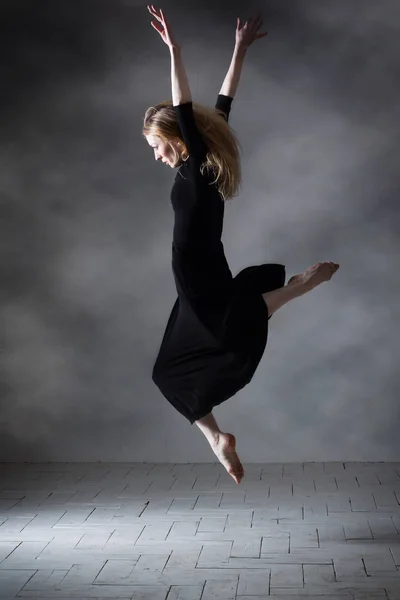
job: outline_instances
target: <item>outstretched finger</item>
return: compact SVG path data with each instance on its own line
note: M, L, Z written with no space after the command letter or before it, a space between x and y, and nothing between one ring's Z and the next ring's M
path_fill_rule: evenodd
M161 17L163 23L167 23L165 16L162 10L162 9L159 10Z
M261 26L263 22L260 15L258 15L255 20L253 24L253 27L256 32Z
M157 10L154 7L154 5L148 5L148 7L147 7L150 13L154 16L160 21L162 21L161 17L157 14Z

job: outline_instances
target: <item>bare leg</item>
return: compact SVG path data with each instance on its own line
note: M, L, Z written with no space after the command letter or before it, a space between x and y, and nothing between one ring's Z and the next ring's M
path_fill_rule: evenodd
M238 485L244 476L243 467L235 451L236 443L235 437L231 434L222 432L219 427L212 413L195 422L207 439L211 447L218 459Z
M338 269L339 265L333 262L319 263L311 267L302 273L291 278L286 286L262 295L268 307L268 314L271 315L288 302L297 297L301 296L322 283L329 280ZM212 449L221 463L239 485L244 475L243 467L235 451L236 445L235 437L231 434L222 432L219 427L212 413L195 422L207 439Z
M338 264L331 262L323 262L312 266L302 273L291 278L286 286L262 295L267 305L268 311L268 315L270 316L284 305L295 298L299 297L310 291L322 283L330 280L333 275L339 268Z

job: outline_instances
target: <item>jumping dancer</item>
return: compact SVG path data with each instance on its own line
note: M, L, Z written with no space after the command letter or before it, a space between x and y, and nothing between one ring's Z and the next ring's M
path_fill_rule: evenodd
M205 436L218 459L238 484L244 477L243 467L236 452L235 435L221 431L212 413L213 408L233 396L250 382L264 353L268 335L268 319L282 306L329 280L340 266L332 262L319 263L291 278L285 286L285 266L276 264L267 264L245 268L234 278L228 266L221 240L225 201L236 195L240 184L240 165L238 143L228 121L232 101L236 91L246 50L257 39L267 34L257 32L262 22L260 17L248 21L242 26L238 18L234 55L214 109L193 103L180 49L162 10L151 5L147 8L155 20L151 23L170 50L172 99L149 108L144 116L143 135L154 150L154 158L178 170L171 193L174 221L172 248L172 267L178 297L172 309L152 373L153 380L165 397L191 424L195 423Z

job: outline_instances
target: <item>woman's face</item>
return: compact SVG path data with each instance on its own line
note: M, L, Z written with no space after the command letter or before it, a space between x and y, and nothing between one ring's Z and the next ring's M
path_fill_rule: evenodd
M174 147L179 153L179 147L177 142L170 142L170 144L161 140L158 136L147 135L146 137L147 141L154 151L155 160L160 161L168 165L173 168L178 165L176 161L175 162L173 149ZM173 147L172 149L171 144Z

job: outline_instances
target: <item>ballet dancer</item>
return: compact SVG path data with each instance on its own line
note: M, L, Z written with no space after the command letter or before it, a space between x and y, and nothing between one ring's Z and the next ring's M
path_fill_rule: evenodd
M333 276L340 266L332 262L321 262L292 277L285 286L285 267L276 263L248 267L233 277L227 262L221 240L225 203L237 194L241 181L239 143L228 122L231 105L238 85L244 58L250 45L267 34L258 32L262 22L260 15L243 23L237 19L236 41L232 60L214 109L193 102L182 58L182 51L162 10L151 5L147 7L154 20L150 23L170 50L172 101L161 102L145 112L142 135L154 150L154 158L177 170L171 193L174 221L172 245L172 269L178 296L170 314L152 374L153 381L165 397L191 424L195 424L205 436L217 458L238 485L244 476L243 467L237 454L235 436L220 429L213 415L213 408L233 396L251 381L266 348L268 333L268 321L275 312L290 301L307 293Z

